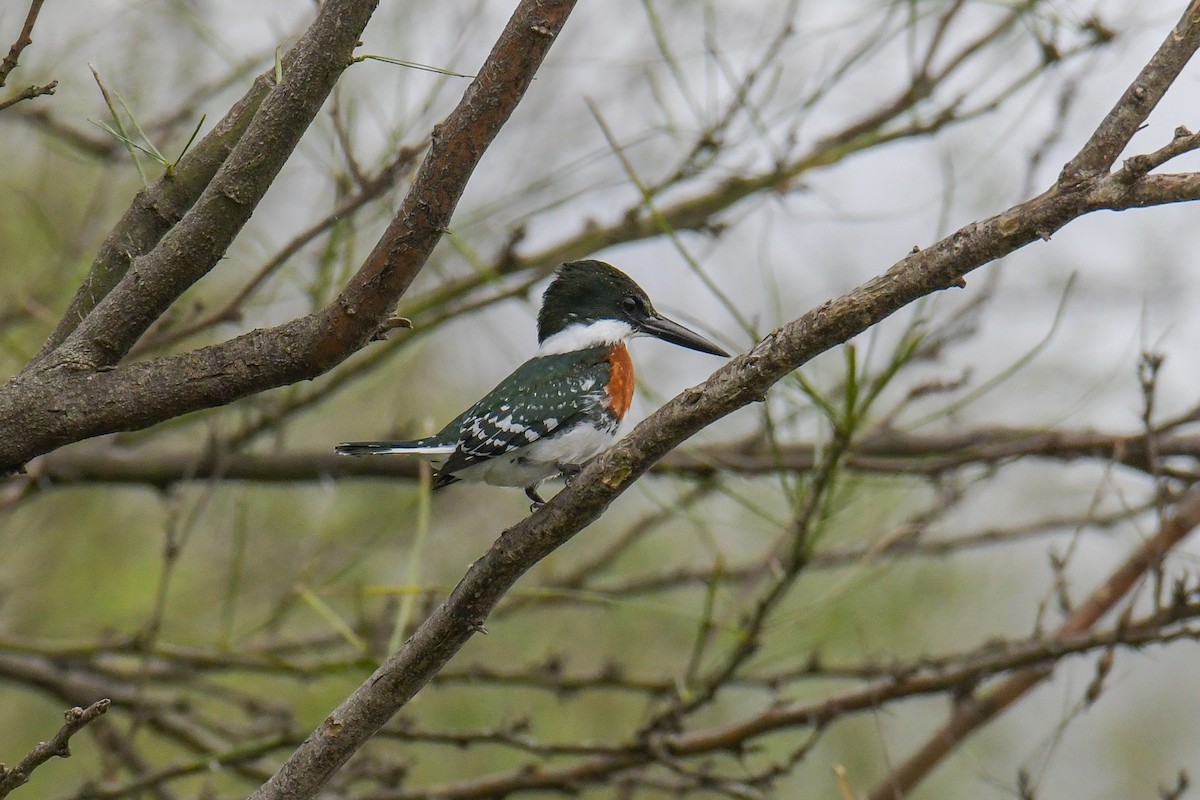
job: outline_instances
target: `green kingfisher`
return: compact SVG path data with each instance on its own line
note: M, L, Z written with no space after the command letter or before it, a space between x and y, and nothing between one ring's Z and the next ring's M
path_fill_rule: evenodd
M522 486L536 506L544 503L537 489L545 479L560 475L570 478L587 461L614 443L619 425L630 406L634 391L634 369L625 341L636 336L650 336L690 349L727 358L729 354L700 335L656 312L643 288L618 269L602 261L586 260L562 264L545 292L537 321L538 351L493 390L434 435L414 440L340 443L334 450L345 455L403 454L421 456L432 462L437 470L435 489L463 479L503 486Z

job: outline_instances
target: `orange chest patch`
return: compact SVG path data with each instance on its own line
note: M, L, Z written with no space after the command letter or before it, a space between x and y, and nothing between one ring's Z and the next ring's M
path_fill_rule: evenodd
M610 375L606 389L608 409L621 421L631 404L634 392L634 367L627 348L623 342L615 346L608 354L605 360L610 364Z

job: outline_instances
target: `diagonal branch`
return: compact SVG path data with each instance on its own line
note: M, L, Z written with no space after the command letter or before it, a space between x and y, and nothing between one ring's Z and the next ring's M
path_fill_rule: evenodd
M734 359L703 384L683 392L642 423L622 441L591 463L571 484L536 513L504 532L484 557L475 562L451 594L416 631L409 640L316 729L282 769L288 777L261 790L255 800L285 796L278 786L296 787L289 776L310 774L307 765L318 759L322 768L334 769L416 693L482 626L498 601L526 571L601 515L611 502L664 455L694 433L735 410L763 398L772 385L815 356L859 334L920 296L961 283L965 273L1061 227L1088 207L1090 194L1055 187L1036 199L987 220L970 225L924 251L913 254L876 279L773 332L748 353Z
M6 797L14 790L28 782L33 771L53 757L61 757L65 758L70 756L69 741L72 736L88 724L106 712L110 704L110 700L102 699L84 708L76 707L65 712L65 723L48 741L40 742L11 769L6 770L0 765L0 798Z
M365 176L354 193L340 201L337 206L324 217L296 235L273 256L265 262L253 276L222 306L176 327L162 326L166 318L159 319L160 328L151 328L130 354L135 357L145 351L168 347L222 323L240 320L247 300L272 276L308 244L339 222L349 218L368 204L395 187L401 175L411 168L425 148L426 142L417 145L400 148L389 162L372 175Z
M259 76L219 123L179 160L172 172L165 174L138 192L133 201L103 242L88 272L64 314L38 353L26 367L26 371L34 368L64 341L126 274L134 258L149 252L195 203L245 132L273 83L272 75L265 74Z
M254 795L255 800L288 796L307 797L393 714L420 690L484 623L502 596L526 571L597 518L633 482L683 440L735 410L764 398L771 386L815 356L858 335L916 299L939 290L964 285L964 275L1027 244L1045 239L1078 216L1107 207L1101 199L1122 198L1120 186L1138 186L1106 177L1058 183L1039 196L988 219L970 224L923 251L912 253L882 275L778 329L745 354L733 359L703 384L684 391L582 471L572 484L529 518L503 532L487 553L472 565L453 592L394 654L324 720L267 785ZM1179 70L1200 44L1200 15L1186 17L1161 50ZM1178 71L1164 69L1156 73L1161 85L1146 90L1151 97L1161 97ZM1188 48L1176 48L1177 40L1188 42Z
M209 348L113 368L103 364L134 344L132 331L154 320L119 301L165 300L170 279L144 275L136 265L122 282L130 291L115 290L57 352L0 389L0 431L25 432L12 438L0 433L0 468L17 468L31 457L66 443L110 431L139 429L190 411L221 405L254 393L318 376L369 342L423 265L445 228L474 168L523 95L574 4L571 0L523 0L456 109L434 130L430 148L397 214L368 258L335 301L325 309L274 328L255 331ZM244 198L234 188L234 194L212 198L214 204L223 208ZM64 352L73 341L84 346L81 359ZM150 281L146 292L137 287L140 280ZM119 325L113 330L104 329L104 320ZM168 236L156 250L168 249ZM206 194L217 192L218 178ZM249 131L242 142L255 141ZM326 3L322 15L336 4Z
M8 76L17 66L21 54L32 42L32 31L43 4L45 0L32 0L21 31L17 39L11 46L9 51L0 63L0 87L5 86Z
M1073 183L1109 170L1175 80L1196 50L1200 24L1200 0L1190 0L1180 20L1093 133L1088 142L1064 168L1060 177L1060 183Z
M107 368L119 363L145 331L181 294L216 265L249 218L321 108L342 72L348 67L354 50L378 0L332 0L321 5L317 17L281 66L278 82L266 95L242 137L193 205L148 254L134 258L127 273L79 324L49 361L51 367L67 364L90 369Z

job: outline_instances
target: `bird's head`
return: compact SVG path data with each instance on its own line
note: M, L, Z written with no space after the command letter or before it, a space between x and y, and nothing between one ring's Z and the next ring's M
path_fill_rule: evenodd
M560 267L544 295L538 318L538 336L541 354L563 353L606 344L613 344L634 336L650 336L697 351L727 357L728 353L695 332L656 312L645 291L624 273L604 262L586 260L567 263Z

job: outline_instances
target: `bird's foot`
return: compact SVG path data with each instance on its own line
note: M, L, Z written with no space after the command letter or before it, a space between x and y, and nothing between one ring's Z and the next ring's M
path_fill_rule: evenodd
M559 471L563 478L566 485L570 486L576 476L583 470L583 466L579 464L563 462L556 462L555 466Z
M409 329L413 328L413 324L411 320L404 317L392 316L382 322L372 336L370 341L381 341L386 340L389 333L393 330L399 328L404 328Z
M532 484L524 488L527 496L532 502L530 509L531 513L536 511L541 507L545 505L546 501L542 498L538 492L538 484Z

